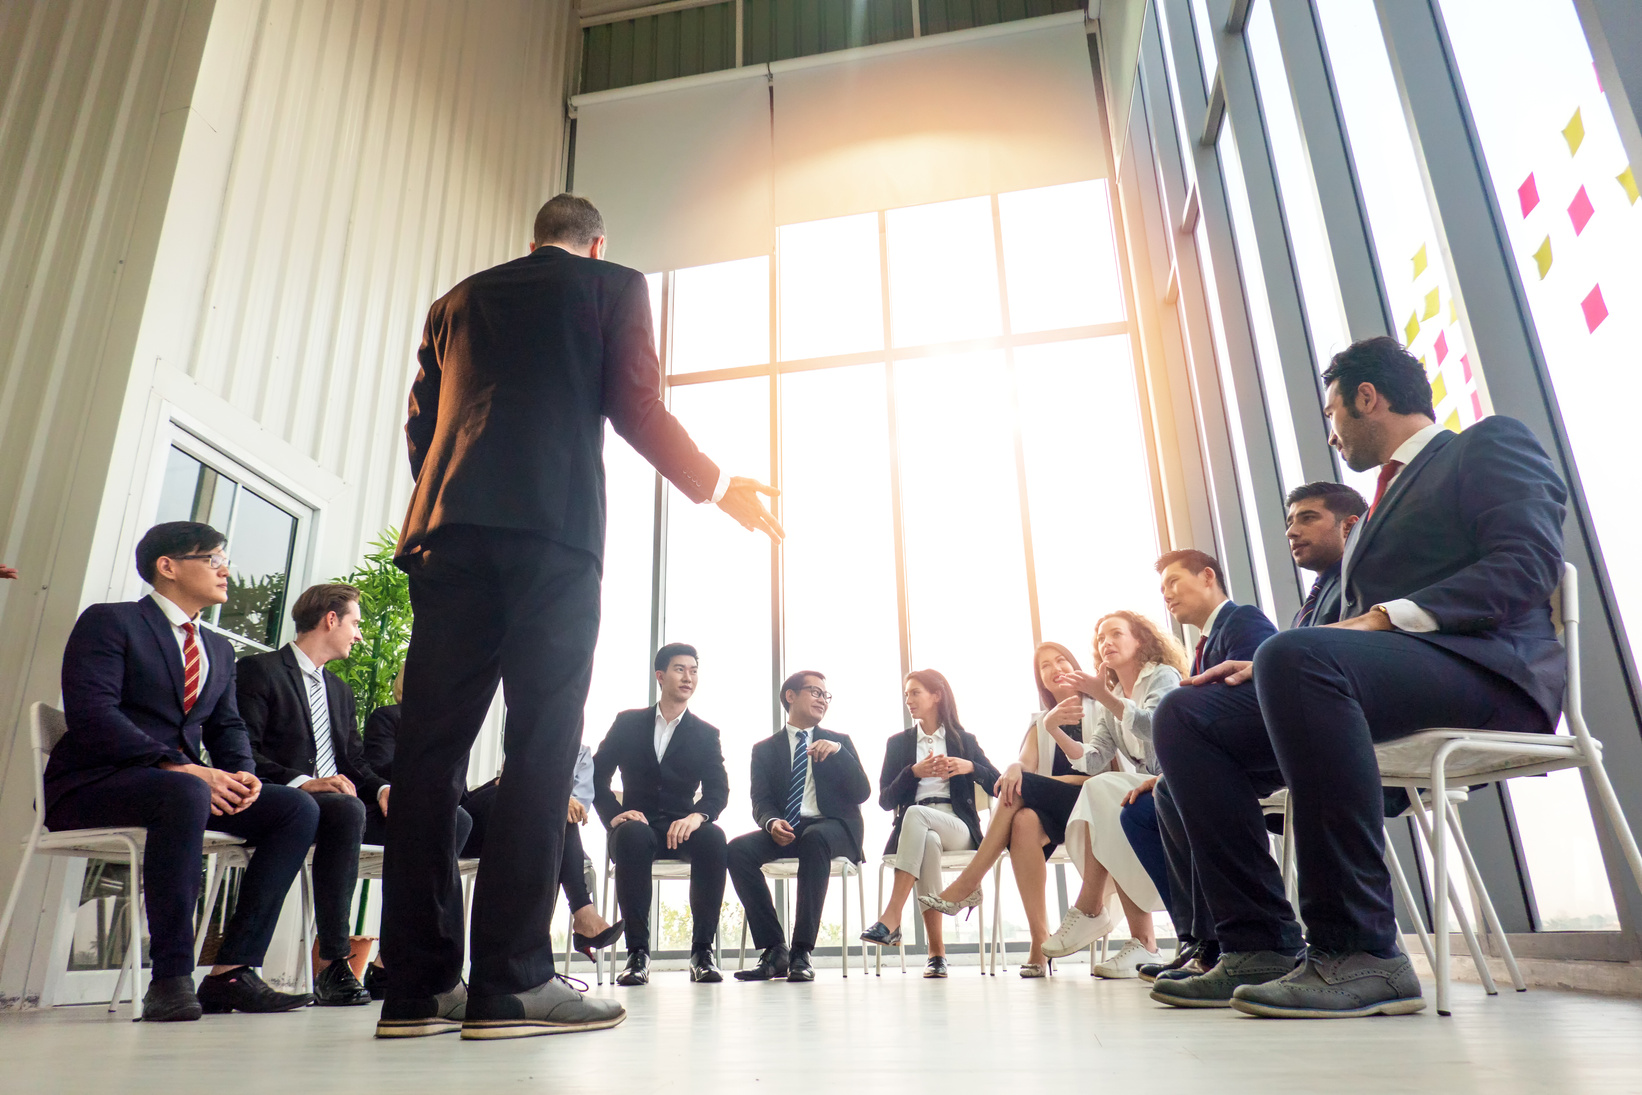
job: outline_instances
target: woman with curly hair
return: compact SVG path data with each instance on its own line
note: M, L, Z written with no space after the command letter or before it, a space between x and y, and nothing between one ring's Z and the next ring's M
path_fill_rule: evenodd
M1164 696L1178 686L1186 669L1185 653L1173 638L1144 616L1120 609L1101 618L1096 627L1097 673L1070 672L1065 678L1077 694L1063 702L1047 721L1062 722L1080 718L1085 729L1082 755L1072 763L1089 774L1067 823L1065 841L1069 857L1082 876L1082 890L1059 929L1045 942L1044 953L1051 958L1072 954L1108 933L1113 926L1103 898L1114 882L1130 929L1131 941L1112 959L1093 968L1096 975L1113 978L1135 978L1139 964L1166 961L1158 954L1152 912L1163 907L1161 898L1121 828L1121 806L1154 785L1159 771L1151 734L1151 716ZM1120 761L1115 770L1105 770L1115 758Z

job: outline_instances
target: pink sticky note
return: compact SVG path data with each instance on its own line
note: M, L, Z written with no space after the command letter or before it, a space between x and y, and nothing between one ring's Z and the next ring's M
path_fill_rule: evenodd
M1439 365L1444 361L1449 350L1446 340L1446 332L1440 332L1435 341L1434 348Z
M1589 331L1593 332L1607 317L1609 313L1602 296L1600 285L1596 285L1588 295L1583 299L1581 306Z
M1594 209L1583 186L1581 186L1568 208L1568 213L1572 222L1576 235L1581 233L1593 215Z
M1531 172L1518 189L1519 200L1522 214L1525 218L1539 203L1539 197L1534 177Z

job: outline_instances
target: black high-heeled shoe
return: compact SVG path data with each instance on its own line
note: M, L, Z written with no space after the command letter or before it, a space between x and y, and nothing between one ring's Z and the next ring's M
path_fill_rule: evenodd
M595 961L594 952L608 947L615 943L624 930L625 920L619 919L614 924L596 936L589 937L577 932L573 932L573 948L590 961Z

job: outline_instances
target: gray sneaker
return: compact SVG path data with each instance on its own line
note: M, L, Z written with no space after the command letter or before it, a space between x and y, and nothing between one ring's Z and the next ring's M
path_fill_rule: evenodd
M1275 980L1293 970L1299 961L1294 955L1270 951L1226 952L1208 972L1195 976L1156 980L1150 995L1151 999L1173 1006L1187 1008L1225 1008L1231 1005L1234 990L1241 986L1256 985Z
M523 993L476 997L469 1000L460 1036L466 1040L504 1039L598 1030L613 1027L624 1021L627 1014L624 1007L614 1001L585 996L586 985L562 976L556 976L543 984Z
M402 1038L421 1037L457 1032L463 1022L468 999L465 983L459 981L451 990L430 997L387 997L384 1001L375 1032L377 1038Z
M1333 956L1312 952L1292 972L1273 982L1245 985L1234 990L1231 1007L1251 1015L1274 1018L1352 1018L1380 1014L1395 1015L1417 1013L1425 1008L1421 987L1408 956L1401 954L1387 960L1365 953Z

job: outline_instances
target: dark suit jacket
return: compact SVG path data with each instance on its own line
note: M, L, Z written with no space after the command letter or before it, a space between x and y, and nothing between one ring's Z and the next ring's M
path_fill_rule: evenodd
M852 859L864 861L864 823L859 805L870 796L871 786L852 741L848 736L817 727L811 730L810 741L827 740L838 742L841 750L820 763L811 765L818 808L822 816L843 821L853 841ZM751 796L755 819L762 830L767 829L771 820L784 819L792 769L792 754L784 725L779 731L754 745L751 756Z
M1204 649L1202 668L1207 669L1228 660L1252 660L1256 647L1277 632L1276 627L1257 606L1241 605L1228 601L1220 611Z
M198 633L209 667L194 707L183 712L183 659L167 618L150 597L135 601L91 605L81 614L65 646L61 677L67 732L52 753L44 776L48 810L62 794L89 784L121 768L172 763L206 764L201 748L209 751L211 765L226 771L256 771L246 730L236 703L234 649L228 640L202 627Z
M594 755L594 803L607 829L614 817L627 810L638 809L651 821L675 820L697 812L713 823L728 804L729 784L721 750L719 731L687 710L672 735L663 758L658 762L654 749L655 707L619 713ZM610 787L615 771L622 773L623 797L619 803ZM699 787L701 794L699 801L694 798Z
M1318 595L1312 611L1304 624L1300 622L1306 608L1302 605L1291 622L1291 627L1315 626L1338 619L1341 594L1340 579L1340 566L1337 561L1333 566L1319 572L1312 587ZM1308 589L1307 600L1312 591Z
M247 728L260 779L285 785L300 775L315 775L316 749L307 689L293 649L289 644L278 650L246 657L238 667L239 707ZM326 685L331 741L338 772L352 781L361 800L373 804L386 781L366 763L358 730L355 699L350 687L329 670L322 670Z
M894 828L885 849L885 855L893 854L897 847L906 808L915 804L919 778L911 771L916 759L917 728L910 728L888 738L880 783L879 803L884 810L894 810ZM950 778L951 805L955 815L966 824L972 841L978 847L982 838L973 789L978 785L990 795L999 778L999 772L987 757L976 739L965 731L948 727L947 732L947 755L968 760L974 764L974 772Z
M557 247L548 246L465 279L430 308L409 403L406 437L415 485L398 547L399 557L416 553L434 530L446 525L468 525L529 531L602 558L605 535L604 420L695 503L709 499L720 470L701 453L661 401L661 372L655 349L647 284L642 274L613 263L574 256Z
M396 739L401 719L401 708L398 703L377 708L366 721L363 733L363 755L365 763L383 779L391 782Z
M1440 630L1415 636L1474 662L1513 682L1539 704L1554 724L1560 710L1567 663L1550 618L1549 598L1561 580L1566 490L1549 457L1526 426L1512 418L1493 415L1459 434L1440 433L1402 470L1371 517L1354 527L1343 562L1341 620L1388 601L1408 598L1435 617Z

